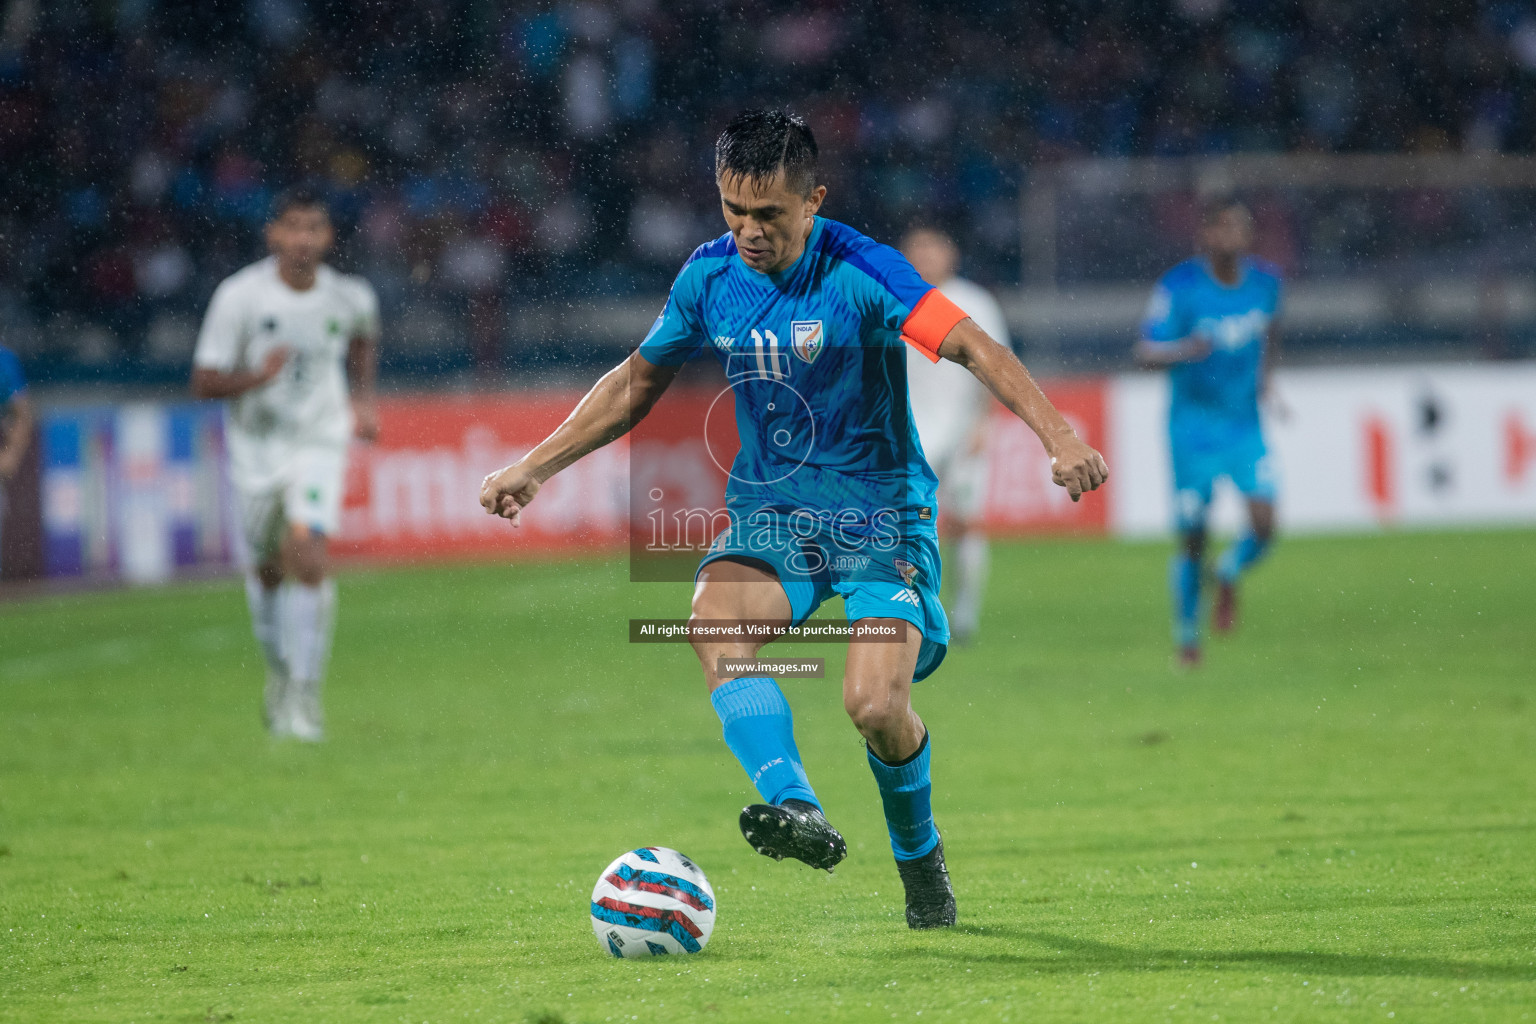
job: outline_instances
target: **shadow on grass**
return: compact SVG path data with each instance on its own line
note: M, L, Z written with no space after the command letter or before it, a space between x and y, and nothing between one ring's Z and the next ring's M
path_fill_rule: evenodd
M1226 950L1153 948L1117 945L1049 933L989 925L984 928L963 925L954 930L963 935L1009 940L1020 946L1026 943L1045 949L1040 951L968 951L952 948L912 947L892 952L892 956L929 959L937 957L967 963L993 963L1033 968L1042 973L1081 973L1091 971L1168 971L1205 967L1250 967L1292 971L1304 975L1434 977L1463 979L1536 982L1536 970L1529 966L1484 963L1392 955L1338 954L1288 950Z

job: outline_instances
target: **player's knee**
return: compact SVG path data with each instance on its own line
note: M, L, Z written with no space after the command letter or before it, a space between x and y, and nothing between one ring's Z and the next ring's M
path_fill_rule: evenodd
M879 688L857 689L845 696L845 710L857 730L867 738L889 734L901 727L909 713L906 701L893 692Z
M697 627L701 620L698 615L693 615L688 619L689 643L707 673L712 667L716 659L722 654L723 650L718 642L702 637L698 633Z
M290 572L302 585L313 586L323 581L328 572L327 548L324 536L306 531L302 534L297 532L291 537L288 549L288 560Z
M310 554L305 557L295 560L293 575L304 586L317 586L326 578L328 566L324 555Z
M699 621L724 617L724 609L720 607L711 588L698 586L693 595L690 607L690 626Z
M696 612L688 620L688 636L690 644L712 686L716 684L716 676L719 660L723 658L738 658L749 659L755 657L758 648L755 644L722 643L719 638L706 634L699 628L709 620Z

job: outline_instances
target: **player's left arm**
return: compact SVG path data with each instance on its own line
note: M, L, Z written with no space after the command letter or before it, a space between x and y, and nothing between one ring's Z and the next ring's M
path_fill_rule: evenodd
M1288 418L1288 410L1273 387L1273 372L1278 363L1281 352L1281 336L1280 325L1283 303L1283 283L1277 275L1272 279L1274 291L1269 300L1269 317L1263 341L1264 346L1260 363L1257 385L1257 395L1260 403L1266 406L1281 420Z
M376 401L376 387L379 337L381 332L378 299L371 286L359 277L358 298L361 306L360 313L353 327L347 350L346 363L356 436L363 441L375 441L379 432L379 420Z
M1289 410L1273 387L1274 369L1278 364L1281 347L1281 335L1278 319L1272 319L1267 327L1258 383L1258 396L1261 403L1267 406L1281 420L1288 418Z
M349 387L355 422L355 434L360 440L371 441L377 438L379 431L379 420L376 402L376 387L378 352L377 336L371 333L354 334L349 343L346 362L349 381Z
M1005 315L999 303L991 294L983 290L975 299L976 306L968 311L974 324L987 335L1004 348L1013 351ZM965 451L975 456L985 451L989 435L989 427L994 401L989 391L979 396L971 411Z
M1039 438L1051 459L1053 482L1066 488L1073 501L1077 501L1083 492L1095 490L1108 479L1108 468L1101 454L1079 438L1073 429L1055 408L1013 352L989 336L967 317L955 324L945 337L938 350L938 355L964 366L984 384L1000 402L1027 424Z
M12 479L19 470L32 437L35 419L29 395L24 391L13 395L9 404L8 417L9 421L4 432L4 444L0 448L0 481Z

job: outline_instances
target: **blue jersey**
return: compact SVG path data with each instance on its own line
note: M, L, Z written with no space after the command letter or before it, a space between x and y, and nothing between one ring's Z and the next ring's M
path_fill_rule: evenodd
M839 223L817 217L800 259L771 276L748 267L740 258L729 233L696 249L679 274L664 308L639 349L641 356L656 365L677 365L711 351L729 378L741 444L727 487L727 504L736 513L764 507L788 513L803 509L852 534L933 529L936 480L921 451L908 403L904 343L913 344L934 360L945 334L966 315L922 279L902 255Z
M1170 426L1174 437L1238 432L1259 427L1258 392L1268 329L1280 309L1281 280L1276 270L1262 261L1246 257L1239 262L1240 280L1230 287L1216 280L1202 257L1180 263L1163 275L1154 289L1142 328L1142 337L1151 342L1175 342L1195 334L1210 341L1211 353L1201 361L1170 366Z
M0 346L0 414L6 412L15 396L25 393L26 385L18 358L9 350Z

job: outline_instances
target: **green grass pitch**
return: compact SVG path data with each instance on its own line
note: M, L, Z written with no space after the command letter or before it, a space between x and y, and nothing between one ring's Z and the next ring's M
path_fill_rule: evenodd
M1239 636L1213 643L1198 674L1170 671L1163 545L1080 541L999 544L982 642L959 652L916 695L934 734L935 802L959 896L960 926L942 934L908 932L873 783L832 679L786 683L812 777L852 850L834 876L755 856L737 834L734 816L751 791L724 745L687 648L625 643L628 617L685 615L688 587L628 584L620 562L361 571L345 574L328 706L330 741L318 747L270 743L259 725L261 674L238 585L225 582L0 604L0 1021L488 1021L1518 1021L1536 1017L1536 533L1285 540L1250 582ZM624 848L672 845L699 861L716 887L720 918L710 947L698 957L619 962L601 952L587 922L587 898L598 871ZM837 647L797 648L829 657L829 676L841 671Z

